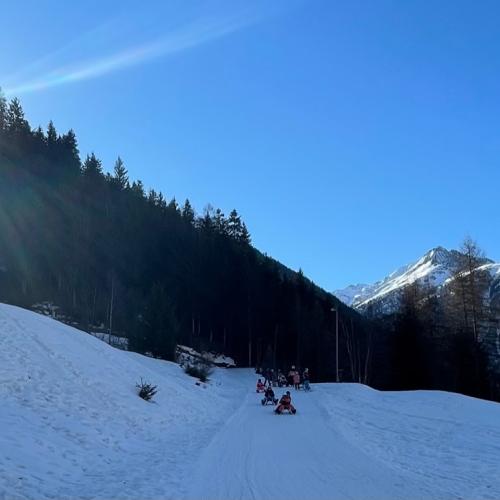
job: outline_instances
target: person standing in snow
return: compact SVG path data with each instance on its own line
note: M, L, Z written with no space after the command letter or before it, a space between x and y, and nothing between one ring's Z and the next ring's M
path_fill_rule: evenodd
M282 370L278 370L278 385L279 387L283 387L287 385L287 380L285 376L281 371Z
M269 384L270 386L271 380L270 382L271 376L271 372L270 368L265 368L263 372L264 378L264 385L265 385Z
M271 376L272 386L277 386L277 372L273 369L271 369Z
M293 383L296 390L299 390L300 388L300 375L298 371L296 370L293 375Z
M287 377L289 387L294 385L295 365L292 365L290 371L289 370Z
M310 390L310 385L309 383L310 379L308 367L307 369L306 367L303 373L303 384L305 392Z

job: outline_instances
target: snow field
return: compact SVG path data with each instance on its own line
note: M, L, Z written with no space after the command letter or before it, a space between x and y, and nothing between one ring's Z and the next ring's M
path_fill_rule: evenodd
M256 375L249 369L216 369L209 384L199 386L175 364L115 349L91 336L53 320L19 308L0 305L0 500L41 499L134 499L219 500L250 499L263 500L326 499L500 499L500 404L437 391L381 392L356 384L313 384L311 393L291 390L297 415L274 415L272 406L263 407L255 390ZM138 398L135 384L142 378L160 387L152 404ZM277 398L287 389L275 389Z

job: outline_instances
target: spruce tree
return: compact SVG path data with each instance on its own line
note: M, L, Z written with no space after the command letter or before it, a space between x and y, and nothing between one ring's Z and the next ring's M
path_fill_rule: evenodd
M122 190L128 188L129 182L128 173L120 156L118 156L114 166L114 176L113 178L116 185Z
M250 245L251 243L251 237L249 232L245 223L243 221L242 226L242 228L241 233L239 239L240 242L244 244Z
M242 226L241 219L236 210L237 209L233 209L230 214L227 223L227 234L232 238L238 241L241 236L242 230Z
M7 112L7 129L11 134L20 136L29 134L30 130L29 124L25 118L24 112L21 105L19 100L17 98L13 98L9 104Z
M82 171L85 177L92 179L100 178L103 174L102 165L101 161L97 159L94 153L91 153L91 156L87 155L87 157L82 167Z
M55 150L58 140L58 135L54 125L52 121L50 121L47 128L46 140L48 148L49 148L49 156Z
M216 209L215 213L213 217L213 225L215 229L219 234L223 235L227 234L227 222L225 218L224 214L220 208Z
M60 138L61 156L61 160L64 164L65 169L67 176L73 179L77 176L80 170L80 159L77 141L74 131L71 128L67 133L62 135Z
M2 92L1 87L0 89L0 132L1 132L6 129L7 125L7 102Z
M195 217L195 213L193 208L192 208L191 204L188 199L186 199L183 207L181 212L182 216L188 223L193 224L194 224Z

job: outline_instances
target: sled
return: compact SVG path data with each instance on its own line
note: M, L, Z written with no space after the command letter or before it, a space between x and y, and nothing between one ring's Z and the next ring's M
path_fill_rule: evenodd
M264 398L261 400L261 404L264 406L270 403L274 405L278 404L278 399L276 398L272 399L274 398L267 399L269 398Z
M284 410L280 411L277 410L279 409L275 409L274 412L275 414L280 415L284 414L286 412L290 414L296 414L296 409L293 410L289 408L285 408Z

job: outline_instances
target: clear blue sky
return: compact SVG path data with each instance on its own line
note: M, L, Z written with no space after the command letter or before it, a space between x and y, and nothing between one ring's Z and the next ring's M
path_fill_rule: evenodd
M251 232L255 246L293 268L301 267L311 279L330 290L352 283L373 281L437 245L456 247L467 232L473 236L492 258L500 259L500 3L496 1L280 1L240 2L174 1L67 2L31 0L3 4L0 37L0 86L21 98L28 117L34 126L53 119L59 131L75 128L83 156L93 150L110 170L118 153L124 159L131 176L182 201L188 196L199 212L208 202L228 213L234 206L240 211Z

